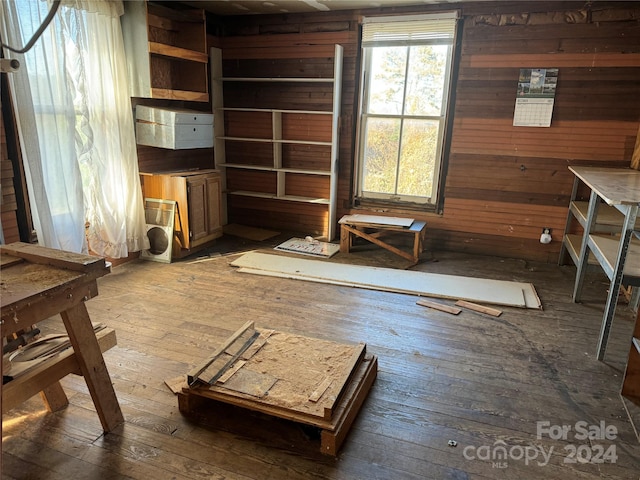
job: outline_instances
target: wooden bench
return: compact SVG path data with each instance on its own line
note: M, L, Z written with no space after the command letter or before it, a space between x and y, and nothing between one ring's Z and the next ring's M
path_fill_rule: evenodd
M424 247L424 241L426 230L426 221L418 221L408 218L390 217L366 215L347 215L338 220L341 227L340 252L349 253L353 244L354 236L360 237L412 262L417 263ZM391 232L413 234L413 249L411 253L402 250L381 240L380 237Z
M110 432L125 421L103 357L102 352L116 345L115 330L106 328L96 334L84 302L98 295L97 279L109 273L104 258L68 252L19 242L0 246L0 268L2 272L3 286L1 301L2 338L7 336L60 313L72 347L32 365L0 388L0 406L3 414L41 391L48 411L56 411L68 406L68 399L59 381L70 373L84 376L89 392L104 431Z

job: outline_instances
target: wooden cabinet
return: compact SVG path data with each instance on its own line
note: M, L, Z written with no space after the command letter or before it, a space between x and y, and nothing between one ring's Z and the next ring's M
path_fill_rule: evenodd
M139 105L136 108L136 136L137 144L175 150L182 149L213 148L213 114L186 109L172 108L162 108Z
M258 208L267 201L278 202L271 207L283 218L294 218L305 215L298 206L304 204L316 206L324 224L322 234L332 241L336 234L337 172L339 142L343 49L341 45L323 45L316 57L302 47L299 51L300 59L292 60L292 53L286 48L243 48L242 58L223 61L221 50L211 48L212 87L216 120L214 127L216 167L222 170L225 195L244 199ZM310 66L304 67L303 61L308 61Z
M175 239L173 253L173 257L180 257L189 254L211 241L222 236L221 216L220 207L220 173L216 170L197 170L193 171L164 172L160 173L142 173L143 194L147 198L155 198L177 201L177 209L175 223Z
M124 1L125 12L121 19L124 43L128 64L128 73L131 97L167 99L204 102L209 102L208 85L208 54L206 44L206 22L204 10L192 8L169 8L170 2Z

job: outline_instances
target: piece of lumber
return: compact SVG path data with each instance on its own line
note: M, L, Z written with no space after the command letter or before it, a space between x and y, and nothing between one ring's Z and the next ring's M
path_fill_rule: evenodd
M456 301L456 305L478 312L486 314L497 317L501 315L503 311L485 306L462 300Z
M1 256L0 254L0 268L5 268L24 261L24 259L17 257L14 256L4 252L3 251Z
M18 242L7 245L0 246L0 250L3 254L7 254L16 257L22 258L32 263L48 265L84 273L101 273L100 276L109 273L109 269L106 265L105 259L101 257L87 255L64 251L21 242Z
M188 384L191 386L195 384L200 374L201 374L219 357L248 330L254 330L254 321L248 321L232 335L217 349L216 349L212 355L199 365L195 367L188 373L187 378Z
M461 313L462 309L455 307L427 300L421 299L416 302L416 304L422 306L434 309L452 314L457 315Z
M321 454L336 456L364 402L377 376L377 356L365 357L359 366L358 371L352 380L341 404L336 410L334 417L333 429L323 429L321 432Z
M74 351L77 364L81 373L84 378L104 431L110 432L125 421L105 363L100 346L92 325L85 303L81 303L62 312L61 316Z
M247 363L246 360L237 360L225 373L218 378L217 383L224 384L228 380L239 370Z
M46 407L49 412L56 412L65 408L69 403L68 399L59 381L57 381L40 392L43 401Z
M631 165L630 163L631 168L636 170L640 170L640 127L639 127L635 144L634 150L632 154Z
M340 372L336 372L336 376L334 377L336 384L340 386L340 390L336 393L332 404L324 408L324 418L329 421L333 416L335 407L341 402L343 394L346 388L350 383L353 377L366 353L366 344L361 343L357 345L355 350L346 364L346 367Z
M5 413L44 389L63 378L70 373L81 375L82 373L79 367L76 352L70 348L43 362L5 384L2 388L2 413ZM103 352L117 345L115 330L107 328L97 333L96 337L100 350Z
M167 379L164 382L167 387L175 394L179 393L183 388L187 386L187 378L184 374L173 378Z
M324 378L324 379L312 393L309 397L309 401L313 402L317 402L331 385L334 380L329 376Z
M274 330L268 329L262 329L258 338L254 341L252 345L243 352L239 357L243 360L248 360L252 358L267 342L268 338L274 333Z

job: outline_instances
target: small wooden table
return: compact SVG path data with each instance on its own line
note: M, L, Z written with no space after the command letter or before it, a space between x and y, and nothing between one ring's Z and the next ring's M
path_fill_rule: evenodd
M353 235L357 236L377 245L414 263L417 263L424 247L424 241L426 230L426 222L404 218L364 215L348 215L343 217L338 221L341 226L340 248L340 252L345 253L349 253L353 244ZM412 253L406 252L381 240L380 237L390 232L396 232L412 234L414 236L413 249ZM366 230L373 230L374 232L368 234Z
M24 243L14 243L0 247L2 336L4 337L60 313L73 348L46 360L2 386L1 405L2 412L8 411L39 392L43 393L45 403L50 411L56 411L68 405L68 400L58 380L72 372L84 376L104 431L109 432L124 421L123 416L101 352L115 345L115 332L111 329L106 329L96 336L84 302L97 295L97 279L110 272L103 258L61 251Z

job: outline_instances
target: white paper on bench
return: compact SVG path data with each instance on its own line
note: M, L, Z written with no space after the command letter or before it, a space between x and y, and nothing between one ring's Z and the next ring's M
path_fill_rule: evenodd
M355 214L353 215L346 215L339 220L339 224L357 224L361 223L366 224L386 226L391 226L410 227L413 223L415 219L398 217L390 217L367 215Z
M540 308L539 300L531 284L496 280L373 267L334 263L251 252L235 260L231 265L241 267L242 272L321 282L347 286L443 298L463 299L471 301L510 306L534 308ZM524 289L528 290L525 295Z

